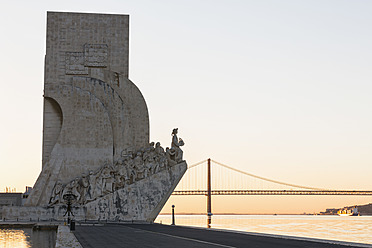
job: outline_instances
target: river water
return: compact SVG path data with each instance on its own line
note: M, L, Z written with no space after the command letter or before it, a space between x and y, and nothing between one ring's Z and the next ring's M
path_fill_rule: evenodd
M54 248L56 239L56 230L32 230L32 228L0 228L0 248L16 248L14 247L21 248Z
M214 215L211 221L210 228L225 229L261 233L302 237L314 238L372 244L372 216L353 216L345 217L330 215ZM208 220L206 215L176 215L175 218L176 225L181 225L203 227L208 227ZM171 224L172 220L171 215L159 215L155 221L156 223Z

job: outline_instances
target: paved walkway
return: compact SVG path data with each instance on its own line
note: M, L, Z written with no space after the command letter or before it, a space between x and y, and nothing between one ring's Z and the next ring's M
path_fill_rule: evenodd
M76 238L72 232L71 232L69 227L64 225L61 225L58 227L56 244L55 248L63 248L67 247L72 248L82 248L82 247L78 241L77 242Z
M277 248L281 247L292 248L296 247L307 248L329 248L372 247L370 246L343 245L301 240L295 240L276 237L263 236L241 233L220 231L211 229L201 229L176 226L172 226L156 224L108 224L99 226L76 226L75 236L84 248L102 248L107 247L111 248L124 247L139 247L150 248L161 247L168 248L166 247L188 248L193 247L197 248L222 247L254 247Z

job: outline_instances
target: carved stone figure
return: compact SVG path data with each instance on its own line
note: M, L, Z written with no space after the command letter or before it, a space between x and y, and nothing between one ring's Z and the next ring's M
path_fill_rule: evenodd
M172 147L171 149L167 147L166 150L166 157L168 162L168 166L170 167L175 165L178 163L175 161L175 157L176 153L174 149Z
M145 151L143 158L145 162L145 165L147 172L148 175L153 174L155 173L158 165L156 163L156 152L154 146L154 142L152 142L148 145L150 146L146 148Z
M100 175L101 181L101 195L104 195L112 192L113 191L113 187L114 179L112 173L112 168L107 162L106 164L102 170Z
M145 176L146 170L146 169L144 165L144 161L143 160L141 151L138 151L136 157L135 156L133 163L134 161L134 166L136 170L137 176L136 180L137 179L143 179L146 175Z
M157 167L155 173L160 170L165 169L168 163L168 161L167 161L164 149L161 146L159 142L157 142L155 146L156 160Z
M120 188L124 187L125 184L127 171L125 167L124 166L124 159L120 158L115 164L114 171L114 185L113 187L115 190Z
M155 146L155 150L158 156L159 155L160 156L164 154L164 151L163 146L162 148L160 142L157 142Z
M174 149L175 153L175 161L177 162L181 162L183 157L183 151L179 147L184 145L184 141L180 138L178 139L177 135L178 131L178 128L174 128L172 132L172 139L171 148Z
M135 161L131 158L129 158L125 160L126 175L125 179L127 183L128 184L133 183L137 177L137 174L134 162Z
M94 200L95 198L94 190L95 188L96 181L96 177L93 172L94 171L89 171L88 179L89 183L88 189L86 197L86 201L89 202Z
M75 200L77 201L75 202L79 202L81 196L79 190L80 192L80 188L79 181L80 180L78 177L76 178L66 185L65 190L64 188L63 195L64 195L68 192L69 192L75 196L76 196Z
M98 197L102 196L102 182L101 173L103 169L102 167L98 172L94 173L94 179L93 179L95 183L94 185L93 192L93 199L97 199Z
M133 159L134 157L133 152L133 148L128 148L124 150L123 150L121 154L121 157L124 159L128 159L126 158Z
M53 190L52 196L51 196L49 204L52 205L60 203L62 199L63 186L61 182L59 181L58 180Z
M87 175L85 174L84 173L79 181L80 189L80 203L83 204L87 201L88 195L89 179Z

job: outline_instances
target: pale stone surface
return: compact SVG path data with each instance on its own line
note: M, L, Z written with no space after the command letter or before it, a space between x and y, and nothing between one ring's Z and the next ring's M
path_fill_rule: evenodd
M177 132L173 131L172 146L164 151L160 144L149 143L149 117L146 103L140 91L128 78L129 24L129 15L124 15L48 12L47 19L47 37L45 63L43 145L42 170L23 208L5 208L3 214L7 218L30 218L62 219L66 211L66 195L74 194L73 210L77 219L93 219L153 221L156 217L187 169L187 163L182 160L183 151L179 148L185 143L177 137Z
M60 225L58 228L57 233L56 248L82 248L81 244L79 243L74 234L70 231L68 226Z

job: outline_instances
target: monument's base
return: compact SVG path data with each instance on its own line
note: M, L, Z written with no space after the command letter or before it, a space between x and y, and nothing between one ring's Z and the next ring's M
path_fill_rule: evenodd
M170 196L187 169L187 162L183 162L169 168L127 186L114 192L101 197L93 201L81 206L73 206L72 211L75 220L95 220L126 221L140 221L153 222ZM67 205L57 205L52 207L3 207L2 217L8 220L37 220L48 220L52 219L57 220L62 220L66 219Z

